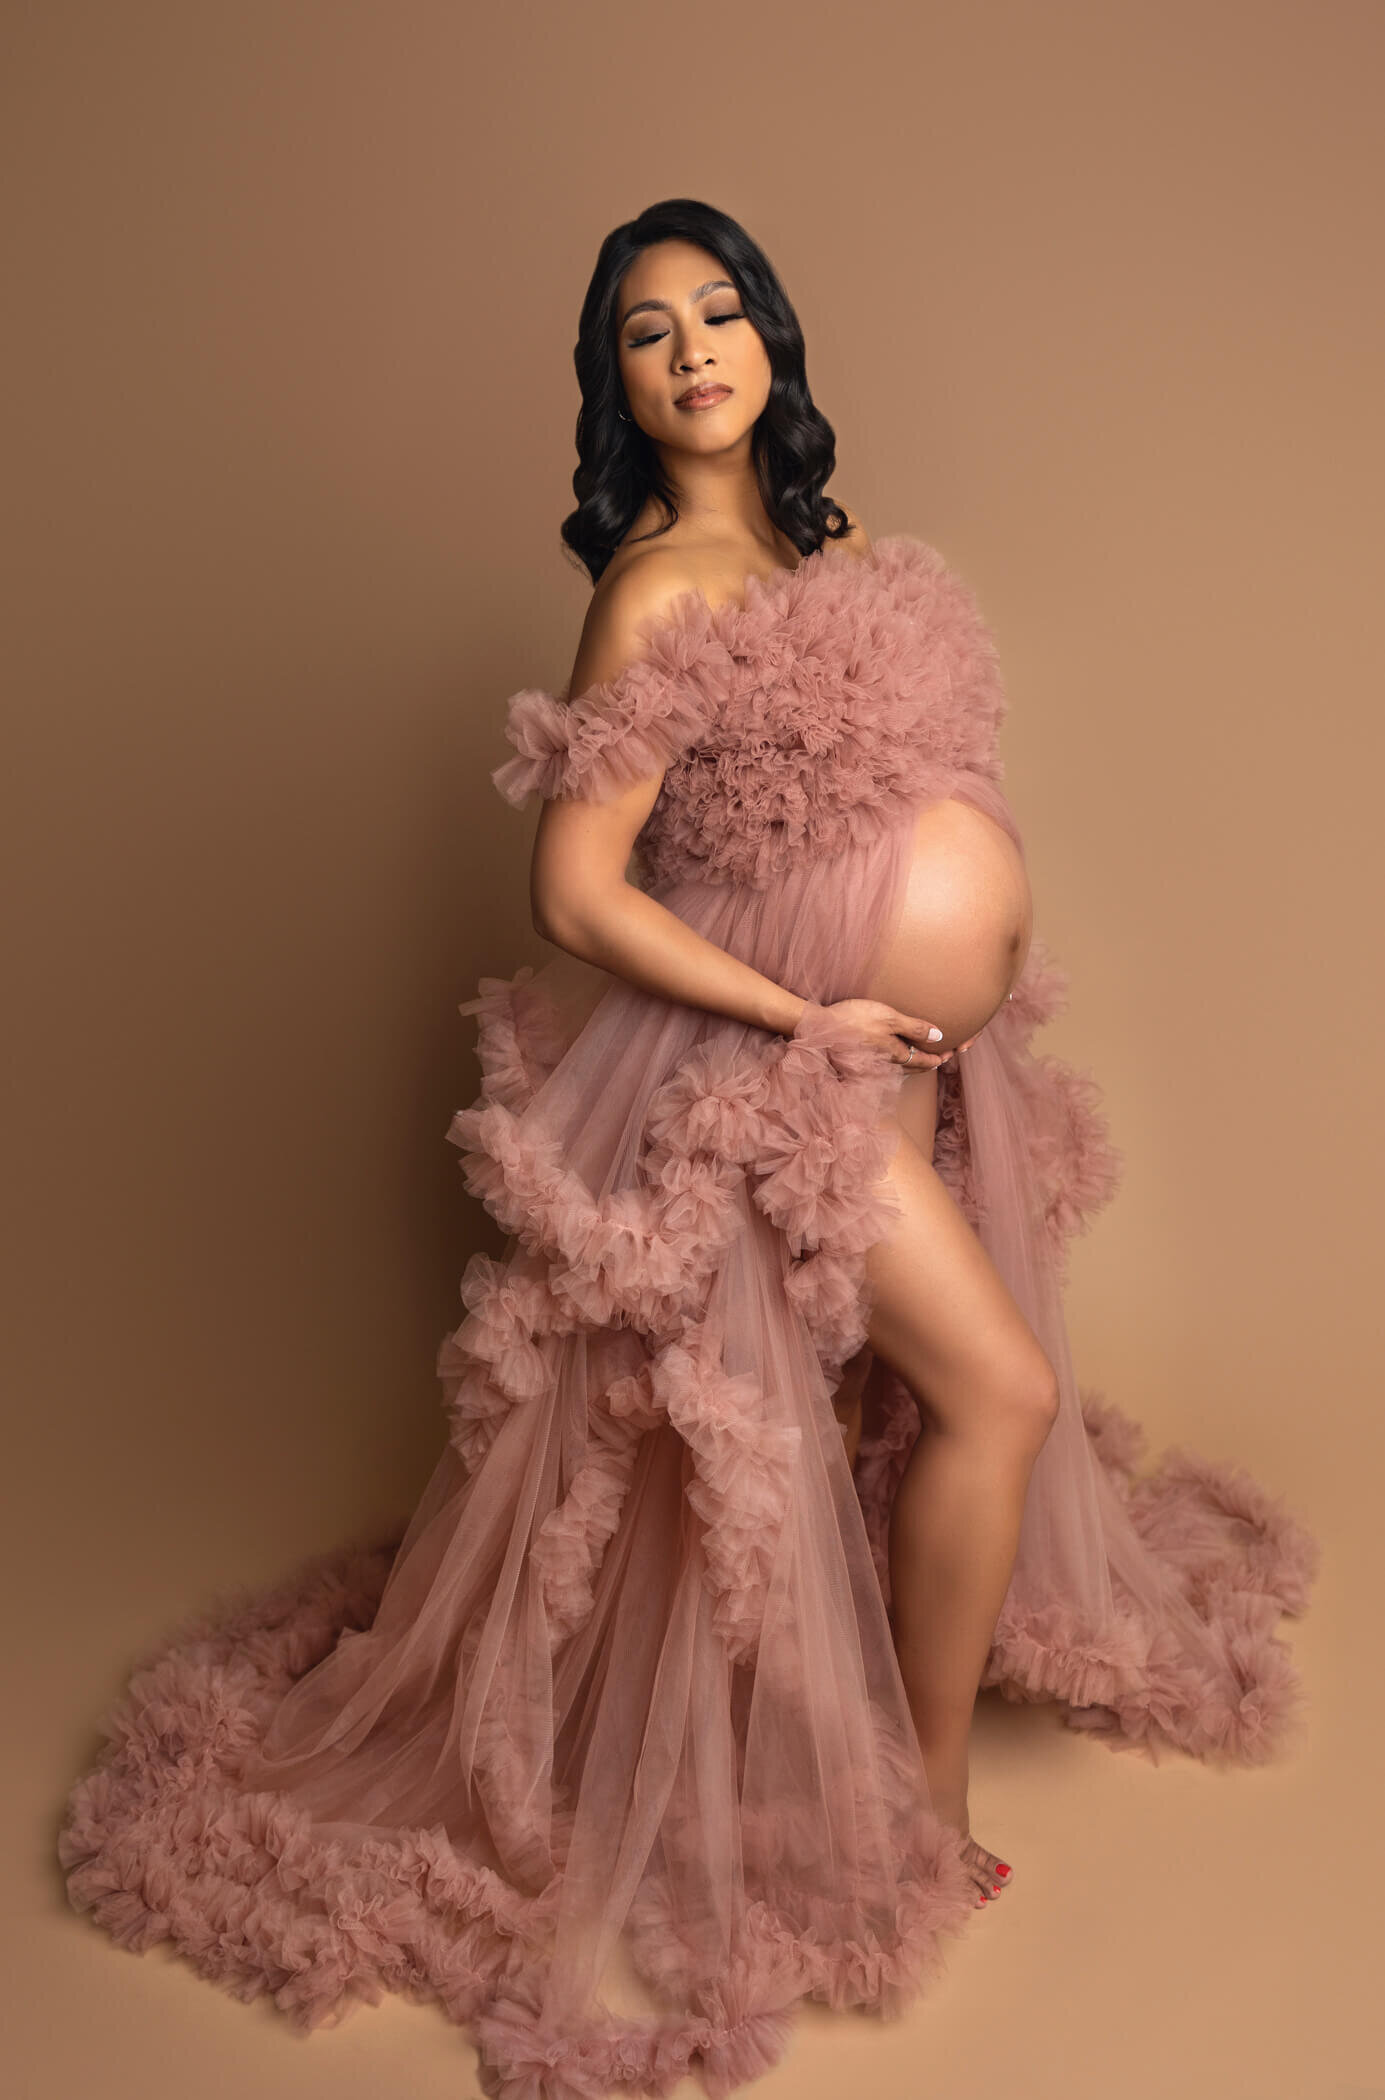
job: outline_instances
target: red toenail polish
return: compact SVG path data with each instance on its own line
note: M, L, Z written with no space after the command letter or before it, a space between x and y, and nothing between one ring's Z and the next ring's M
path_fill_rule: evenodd
M1009 1865L1003 1863L999 1863L996 1870L998 1874L1003 1877L1008 1877L1012 1870Z

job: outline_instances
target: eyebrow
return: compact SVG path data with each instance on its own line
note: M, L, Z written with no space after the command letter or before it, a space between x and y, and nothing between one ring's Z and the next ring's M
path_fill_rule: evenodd
M674 310L670 302L660 299L652 298L637 303L628 308L618 324L623 328L634 315L649 310L659 310L669 312ZM694 301L700 299L712 291L720 288L736 289L729 279L709 280L694 290L690 296Z

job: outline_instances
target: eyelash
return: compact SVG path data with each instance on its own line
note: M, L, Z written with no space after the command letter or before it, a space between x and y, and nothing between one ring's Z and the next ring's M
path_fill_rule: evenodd
M709 325L720 325L726 322L746 318L742 312L707 317ZM661 334L657 331L646 336L632 340L627 347L636 348L648 343L661 339Z

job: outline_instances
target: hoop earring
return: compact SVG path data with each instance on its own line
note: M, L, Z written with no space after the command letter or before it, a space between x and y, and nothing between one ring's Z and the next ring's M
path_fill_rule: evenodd
M622 409L618 409L617 414L623 420L630 421L634 420Z

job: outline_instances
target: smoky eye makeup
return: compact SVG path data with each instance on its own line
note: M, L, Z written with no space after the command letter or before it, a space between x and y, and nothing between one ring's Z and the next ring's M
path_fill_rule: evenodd
M659 327L633 336L628 339L626 347L630 349L638 348L647 343L662 339L669 332L665 328ZM745 318L743 310L737 309L723 313L705 316L707 325L713 326Z

